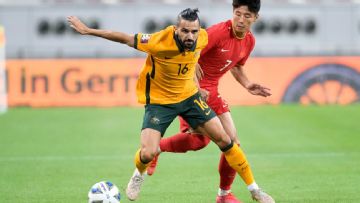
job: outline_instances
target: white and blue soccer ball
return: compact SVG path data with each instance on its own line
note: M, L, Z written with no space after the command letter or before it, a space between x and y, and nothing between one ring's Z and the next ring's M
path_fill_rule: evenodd
M120 203L121 196L119 190L117 186L112 183L108 181L104 181L96 183L92 186L88 194L89 203Z

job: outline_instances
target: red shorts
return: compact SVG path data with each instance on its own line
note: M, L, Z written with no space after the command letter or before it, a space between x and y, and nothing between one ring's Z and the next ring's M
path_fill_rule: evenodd
M206 103L207 103L212 110L218 115L220 115L227 112L231 112L230 111L229 107L226 101L222 98L218 92L219 91L210 91L209 93L209 97ZM187 132L190 127L186 121L182 118L179 115L180 127L180 131L183 132Z

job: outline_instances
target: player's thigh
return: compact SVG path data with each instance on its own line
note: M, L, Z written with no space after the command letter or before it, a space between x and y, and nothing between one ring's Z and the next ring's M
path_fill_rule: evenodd
M182 103L182 111L181 115L191 127L202 134L207 136L221 148L225 147L231 142L229 137L226 133L222 126L220 121L213 110L208 106L206 102L202 100L200 94L195 94L195 95L183 102Z
M150 160L155 156L160 142L161 136L161 135L160 131L149 128L146 128L141 131L141 150L143 158L147 159L145 160Z
M204 136L202 134L194 129L180 116L178 117L179 121L179 126L180 132L185 133L189 133L200 136Z
M223 127L222 126L220 121L218 117L215 117L210 120L198 126L196 129L198 131L205 135L206 135L215 143L221 148L223 148L227 146L231 143L231 139L230 138L226 133Z
M179 124L179 126L180 132L184 132L183 133L191 131L191 128L187 122L180 116L178 116Z
M202 100L200 94L196 94L184 101L179 105L181 105L179 109L180 115L190 126L191 128L195 129L200 125L210 120L215 117L216 117L216 115L212 109L208 106L206 102Z
M166 130L174 119L178 114L177 109L179 108L175 105L159 105L149 104L145 106L145 112L143 120L142 130L147 128L155 130L159 132L162 137L164 135Z
M229 107L226 101L221 96L217 91L211 91L210 94L211 95L208 100L207 102L208 104L213 110L217 115L220 115L227 112L231 112L230 111Z
M230 112L225 112L225 113L218 115L218 116L225 131L235 143L240 144L239 139L237 135L237 131L233 120Z

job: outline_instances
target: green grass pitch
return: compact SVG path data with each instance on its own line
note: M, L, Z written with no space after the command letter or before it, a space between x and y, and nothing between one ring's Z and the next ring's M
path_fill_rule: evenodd
M134 168L133 160L134 154L139 146L139 134L144 110L140 108L63 108L43 109L15 108L0 117L0 202L23 203L87 203L87 192L93 184L102 180L110 180L120 188L123 202L128 202L124 191ZM294 106L233 107L232 113L242 145L248 157L258 184L280 203L337 203L360 202L360 105L308 107ZM146 178L140 198L137 202L142 203L210 203L215 201L219 178L217 168L220 152L212 142L208 147L200 151L178 154L162 153L156 173L151 177ZM252 201L243 182L237 177L233 186L233 192L245 203ZM176 120L164 136L172 135L177 132L178 125Z

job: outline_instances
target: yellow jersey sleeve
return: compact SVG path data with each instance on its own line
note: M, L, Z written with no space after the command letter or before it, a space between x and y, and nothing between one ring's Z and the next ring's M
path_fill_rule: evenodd
M161 36L164 35L163 31L159 31L161 32L158 32L150 34L139 33L135 34L134 39L134 48L149 54L155 54L157 51L157 46L161 41Z
M199 37L198 38L197 43L198 49L202 49L201 50L205 48L207 46L208 42L208 35L205 29L200 29Z

